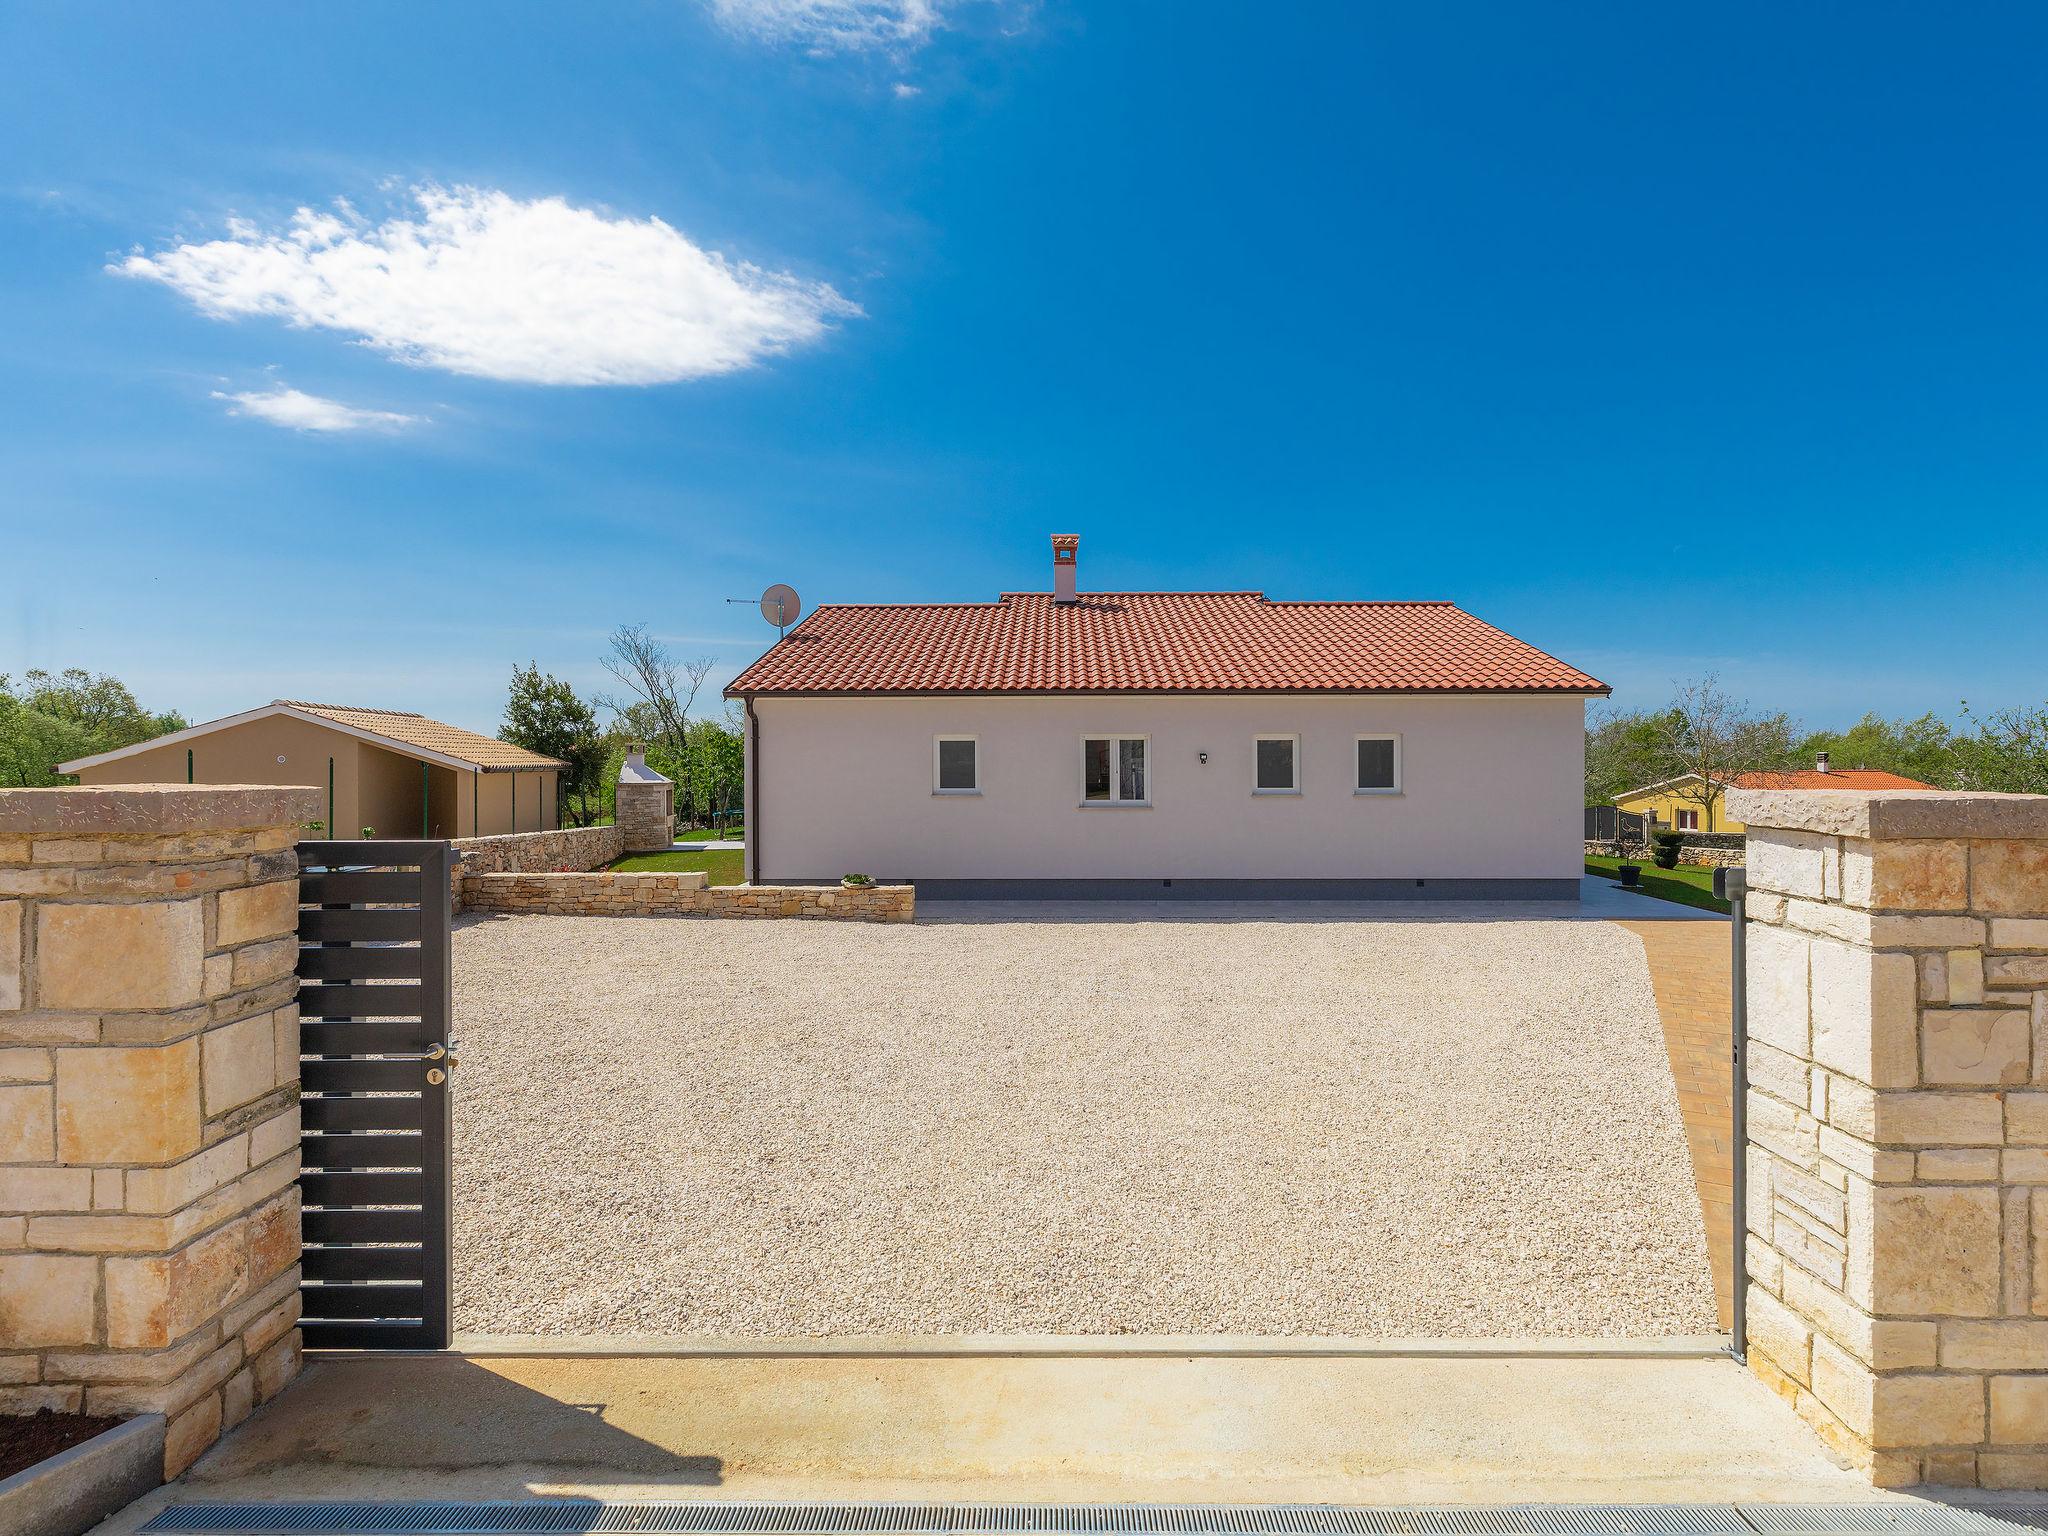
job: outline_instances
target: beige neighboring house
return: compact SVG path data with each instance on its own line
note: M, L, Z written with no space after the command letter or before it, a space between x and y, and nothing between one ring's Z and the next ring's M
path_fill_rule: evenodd
M57 765L91 786L148 783L303 785L323 791L331 836L357 838L369 827L381 838L456 838L557 829L557 785L564 762L415 713L278 700L260 708L201 724L135 745Z

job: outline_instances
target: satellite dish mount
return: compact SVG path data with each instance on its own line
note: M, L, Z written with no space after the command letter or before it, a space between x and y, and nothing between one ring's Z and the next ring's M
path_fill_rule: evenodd
M780 582L769 587L758 600L758 607L764 619L778 629L778 638L783 637L789 628L796 623L802 612L799 596L791 586ZM728 598L727 603L745 603L753 600Z

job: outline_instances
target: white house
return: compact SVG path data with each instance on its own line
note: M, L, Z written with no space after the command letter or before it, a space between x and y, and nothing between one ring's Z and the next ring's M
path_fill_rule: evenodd
M831 881L850 871L917 883L921 896L1081 896L1576 897L1582 867L1583 701L1610 691L1598 680L1444 602L1287 602L1252 593L1077 593L1077 537L1054 537L1054 591L1005 594L994 603L824 604L744 671L725 692L745 705L748 877L758 883Z

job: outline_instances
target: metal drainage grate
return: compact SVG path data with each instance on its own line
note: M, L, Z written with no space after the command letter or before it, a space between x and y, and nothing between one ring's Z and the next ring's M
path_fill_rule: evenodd
M166 1508L141 1529L164 1536L596 1536L600 1533L648 1533L652 1536L1865 1536L2007 1536L2048 1528L2048 1503L1975 1508L1929 1503L1850 1504L1409 1506L1041 1505L626 1503L568 1499L480 1502L195 1503Z

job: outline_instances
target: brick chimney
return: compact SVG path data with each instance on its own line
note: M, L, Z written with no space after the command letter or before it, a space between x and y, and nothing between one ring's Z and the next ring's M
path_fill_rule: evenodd
M1078 535L1052 535L1054 566L1054 601L1058 603L1072 603L1078 601L1076 592Z

